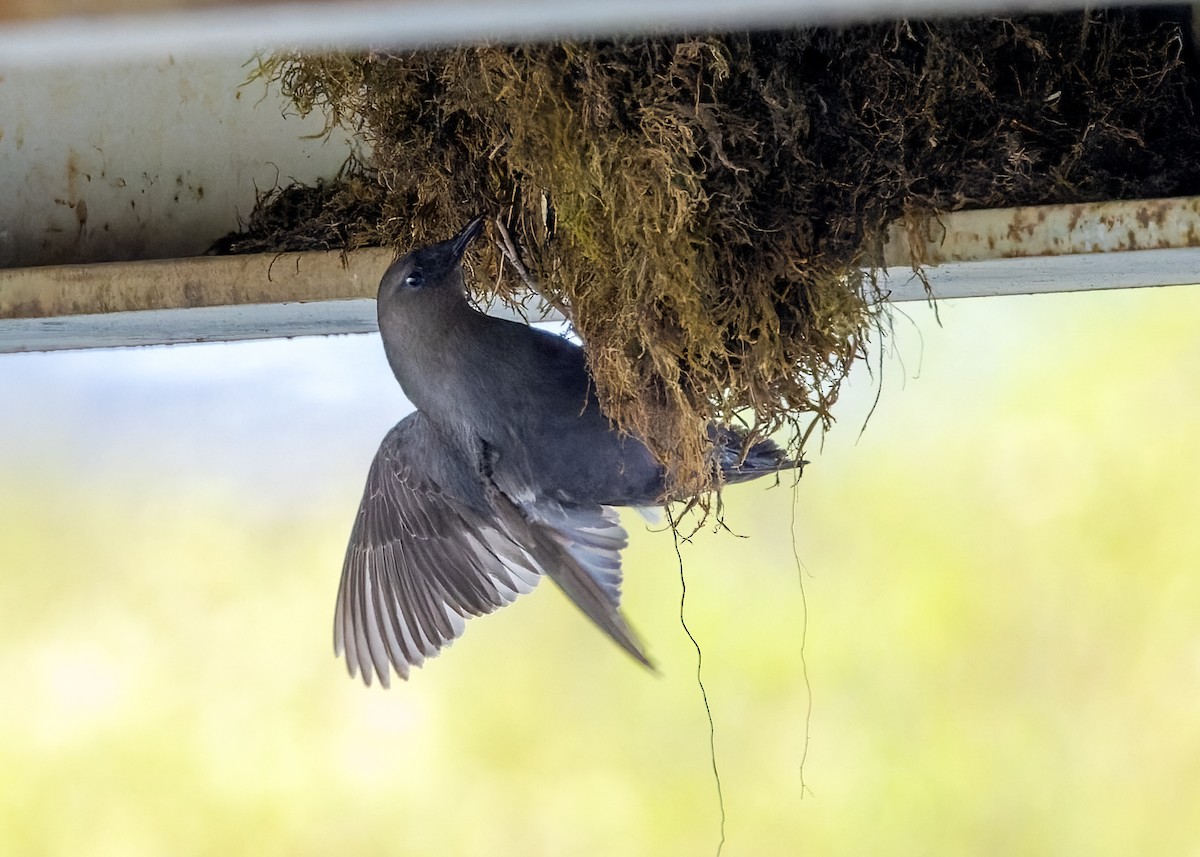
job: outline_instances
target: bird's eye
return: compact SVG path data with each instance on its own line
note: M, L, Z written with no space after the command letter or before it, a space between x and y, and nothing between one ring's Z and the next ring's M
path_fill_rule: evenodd
M423 274L418 270L414 270L404 280L405 284L410 287L418 287L423 284L424 279Z

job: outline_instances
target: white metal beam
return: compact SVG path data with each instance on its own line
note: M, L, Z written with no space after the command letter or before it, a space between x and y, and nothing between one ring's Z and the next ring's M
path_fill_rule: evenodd
M892 300L924 299L927 282L933 295L944 298L1026 294L1200 283L1200 196L1169 199L1125 201L953 212L937 220L893 224L888 234L882 261L885 271L881 283ZM924 281L913 273L913 261L920 263Z
M891 302L921 300L1069 292L1200 284L1200 247L1180 248L1086 254L984 259L968 262L949 262L923 268L924 281L908 266L887 268L878 282Z
M392 253L379 248L346 253L277 254L0 270L0 352L24 351L364 332L376 329L371 298ZM938 220L893 227L883 251L881 284L892 301L926 300L925 283L914 275L910 260L917 259L934 296L941 299L1200 283L1200 196L1176 199L1033 207L950 213Z

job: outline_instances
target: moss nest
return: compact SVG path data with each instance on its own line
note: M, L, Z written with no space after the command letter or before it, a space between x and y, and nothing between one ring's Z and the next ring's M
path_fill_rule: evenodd
M1112 11L1005 19L893 23L847 28L432 50L273 56L260 68L304 114L314 109L360 133L372 149L373 188L356 190L375 208L344 229L347 243L393 244L401 249L444 238L480 211L495 216L490 242L479 242L468 259L472 284L485 296L514 297L529 283L566 314L583 339L604 409L623 427L644 437L671 472L676 496L710 485L706 426L743 420L756 436L785 431L797 453L814 426L828 426L841 383L883 322L868 274L888 222L956 209L1195 193L1200 187L1200 144L1179 20L1168 14Z
M365 246L379 246L384 236L380 225L384 223L387 194L375 171L353 156L332 180L309 185L294 182L258 193L255 207L240 229L221 238L209 249L209 255L222 255L292 251L349 250Z

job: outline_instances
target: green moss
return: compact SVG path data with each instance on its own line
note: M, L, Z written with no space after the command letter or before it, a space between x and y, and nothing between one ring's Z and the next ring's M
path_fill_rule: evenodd
M712 484L705 429L710 421L747 420L757 434L786 430L797 445L814 424L829 425L840 385L878 323L868 267L887 222L944 209L1156 195L1197 187L1200 140L1178 57L1179 29L1134 13L1077 14L1008 20L884 24L858 28L514 46L479 46L421 52L275 56L261 68L303 112L320 109L370 142L383 207L367 234L402 248L441 239L481 210L499 218L541 294L566 313L584 340L603 406L620 425L645 437L673 474L676 494L691 494ZM510 297L524 284L502 252L499 229L467 258L476 288Z

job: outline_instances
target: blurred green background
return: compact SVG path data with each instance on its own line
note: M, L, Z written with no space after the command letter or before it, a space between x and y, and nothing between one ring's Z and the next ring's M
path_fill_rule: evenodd
M345 542L374 445L405 408L373 337L0 358L0 781L0 855L98 855L695 855L715 852L719 821L694 652L678 623L679 577L671 537L631 517L625 605L662 673L647 675L583 620L550 583L503 612L476 621L450 650L389 692L352 682L331 653L331 614ZM705 531L684 547L690 627L701 643L728 817L725 855L862 854L1200 855L1200 288L946 302L940 328L926 307L907 308L882 369L860 366L830 434L797 489L750 484L727 492L729 533ZM807 600L808 693L800 656L804 627L798 556ZM882 380L880 403L860 439L859 432ZM811 739L801 780L809 702Z

